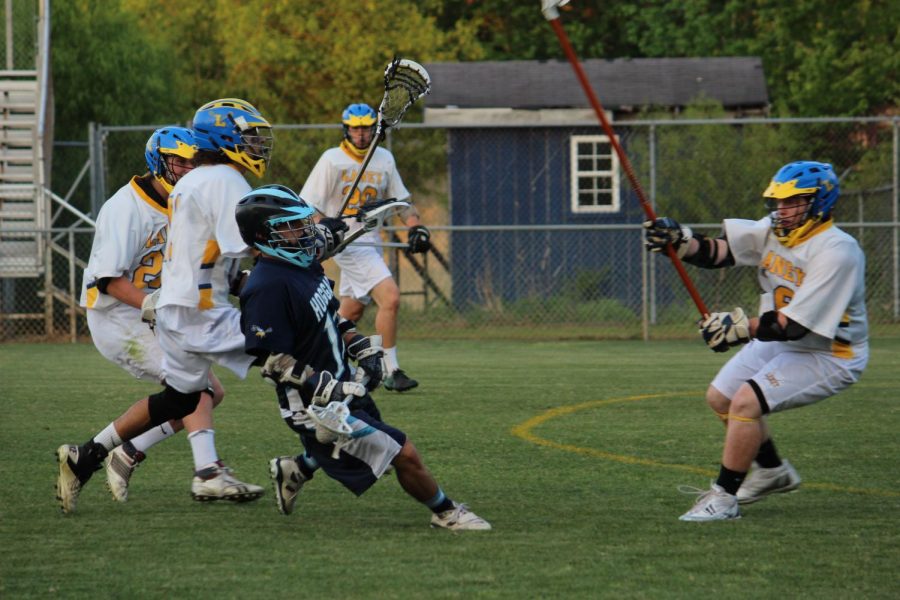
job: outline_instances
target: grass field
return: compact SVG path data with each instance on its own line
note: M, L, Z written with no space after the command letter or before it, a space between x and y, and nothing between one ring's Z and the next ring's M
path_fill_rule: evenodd
M801 490L746 507L740 521L704 524L677 521L693 500L677 492L679 483L706 488L718 465L723 429L702 402L704 388L726 357L709 352L700 342L408 342L401 348L404 367L423 384L410 394L375 393L385 419L408 432L446 491L492 522L493 532L458 534L428 528L429 512L406 496L391 477L358 499L321 474L308 484L290 518L277 514L267 477L268 458L297 451L298 443L278 417L273 392L253 372L246 382L219 371L229 395L216 413L217 449L241 479L267 485L267 496L251 504L197 504L189 498L192 457L184 434L155 447L134 477L128 504L115 504L106 493L102 471L84 489L75 515L60 515L54 497L57 445L84 441L150 389L103 360L91 345L0 345L0 598L671 598L900 598L900 501L898 377L900 339L873 341L872 360L862 381L843 394L815 406L775 416L771 422L778 447L805 478Z

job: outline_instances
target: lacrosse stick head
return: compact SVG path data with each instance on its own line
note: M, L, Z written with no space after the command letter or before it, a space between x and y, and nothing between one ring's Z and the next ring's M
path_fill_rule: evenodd
M349 407L343 402L333 401L324 407L312 404L307 409L307 413L315 425L316 440L323 444L334 443L349 439L353 432L348 420L350 413Z
M409 202L392 199L388 199L380 201L368 203L362 207L356 217L363 222L365 231L371 231L382 227L386 218L394 213L394 211L410 207Z
M395 58L386 68L384 75L385 94L379 109L379 126L384 127L392 127L399 123L406 112L418 99L430 92L431 88L431 80L429 75L422 65L412 60Z

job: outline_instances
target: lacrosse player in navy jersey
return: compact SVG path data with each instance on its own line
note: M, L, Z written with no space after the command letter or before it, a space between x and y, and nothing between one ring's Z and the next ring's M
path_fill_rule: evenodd
M740 505L755 502L771 494L793 491L802 482L795 468L777 453L765 418L771 413L806 406L834 395L858 381L869 359L864 277L866 259L856 240L833 225L832 210L839 196L839 183L831 164L800 160L781 167L763 194L771 214L758 221L725 219L723 236L714 239L693 233L669 217L645 222L647 249L658 252L671 243L679 256L687 262L707 269L743 265L756 267L763 292L758 317L748 318L742 309L711 314L700 323L700 332L710 348L718 353L743 344L740 352L727 362L712 381L705 398L727 429L719 476L708 491L695 490L700 495L693 508L680 517L685 521L710 521L740 518Z
M409 202L410 193L404 185L391 152L380 147L376 149L356 190L341 214L342 205L349 187L356 177L369 147L373 143L377 120L376 111L366 104L351 104L343 111L342 118L344 138L339 147L327 150L319 159L302 188L300 196L324 216L343 218L357 215L361 207L372 202L391 198ZM372 231L359 238L365 245L351 245L333 259L340 268L340 315L356 322L362 317L367 305L373 300L378 308L375 320L376 331L383 337L387 375L384 382L385 389L402 392L417 388L418 382L406 375L399 365L396 344L400 291L377 245L382 241L378 231ZM427 252L431 247L429 230L421 224L415 207L411 204L399 214L408 229L409 251L413 253ZM349 224L351 234L365 225L353 219Z
M371 487L392 465L403 490L433 511L431 526L459 530L489 530L489 523L445 495L426 468L413 444L403 432L383 422L369 393L382 383L382 353L380 336L364 337L338 313L339 303L316 257L333 249L335 229L329 224L313 223L314 210L289 189L276 185L258 188L241 199L234 213L244 242L260 252L259 259L240 294L243 331L248 352L256 356L262 375L275 385L282 418L300 437L306 452L299 456L281 456L270 461L279 512L290 515L300 489L318 467L358 496ZM347 358L357 362L355 375Z

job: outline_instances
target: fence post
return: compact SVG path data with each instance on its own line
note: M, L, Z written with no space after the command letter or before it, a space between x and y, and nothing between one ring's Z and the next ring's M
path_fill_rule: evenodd
M897 190L900 186L900 149L900 118L895 116L892 120L893 143L892 148L893 153L892 198L893 225L892 232L893 278L893 316L896 321L900 317L900 257L898 257L898 218L900 218L900 195Z

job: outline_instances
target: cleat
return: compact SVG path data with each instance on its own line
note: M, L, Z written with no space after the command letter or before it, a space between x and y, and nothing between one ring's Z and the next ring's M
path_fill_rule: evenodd
M708 491L686 486L680 486L678 490L688 494L695 494L699 496L693 507L679 518L682 521L699 522L740 519L741 515L736 495L729 494L721 487L713 483Z
M485 520L469 510L465 504L459 504L454 501L454 508L440 513L433 514L431 520L431 527L436 528L444 528L457 531L462 530L480 530L482 531L491 530L491 525Z
M277 505L279 512L284 515L288 515L292 513L296 499L308 478L303 474L294 456L282 456L270 460L270 472L273 482Z
M69 514L75 511L78 497L83 483L75 472L74 468L78 461L79 451L78 445L62 445L56 451L59 468L59 473L56 485L56 495L61 511L65 514Z
M231 469L222 465L220 461L216 466L195 473L192 484L191 493L193 499L202 502L207 502L219 500L226 500L234 502L246 502L255 500L261 497L264 491L262 487L237 480L231 473Z
M145 458L145 453L136 450L133 459L124 448L126 444L130 444L130 442L125 442L125 444L119 446L110 452L109 456L106 462L107 487L115 500L119 502L126 502L128 495L128 488L131 475L137 467Z
M408 377L402 369L396 369L388 377L384 379L383 384L384 388L391 391L404 392L412 389L418 386L418 382L415 380Z
M797 489L802 481L798 473L788 461L784 460L780 466L769 469L757 467L752 470L737 492L737 499L740 504L749 504L760 500L771 494L789 492Z

